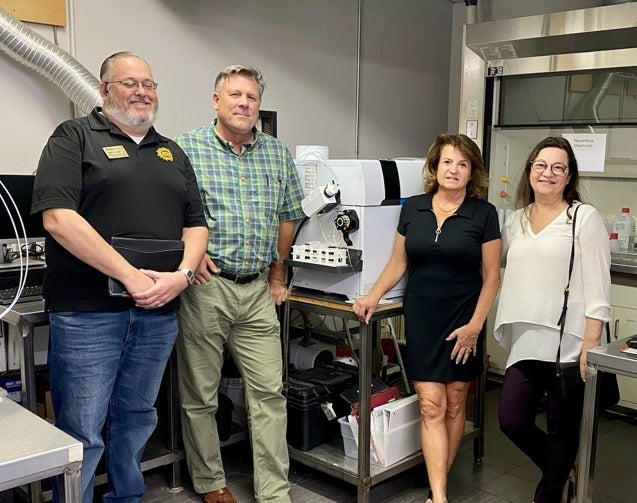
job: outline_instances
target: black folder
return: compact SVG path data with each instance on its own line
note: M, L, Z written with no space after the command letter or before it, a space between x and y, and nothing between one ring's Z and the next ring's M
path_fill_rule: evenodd
M117 237L115 236L111 238L111 244L130 264L139 269L147 269L162 272L167 272L176 271L183 258L184 248L184 243L180 240L168 240L135 238ZM108 286L109 295L114 296L129 296L123 284L114 278L109 277Z

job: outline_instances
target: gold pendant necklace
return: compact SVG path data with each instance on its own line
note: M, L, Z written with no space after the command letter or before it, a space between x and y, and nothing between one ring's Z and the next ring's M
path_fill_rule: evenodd
M461 204L449 209L446 209L440 206L438 202L434 196L432 196L432 199L437 208L442 211L447 213L455 210L458 209Z

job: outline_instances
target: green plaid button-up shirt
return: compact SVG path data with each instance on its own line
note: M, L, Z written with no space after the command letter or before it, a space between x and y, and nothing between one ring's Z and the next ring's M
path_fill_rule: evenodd
M252 144L244 145L239 155L224 140L214 132L214 123L198 128L179 136L175 140L189 157L196 174L209 230L208 253L218 267L225 271L240 274L250 274L263 270L278 257L276 245L280 221L297 220L303 216L301 205L303 190L291 154L281 141L255 129L256 138Z

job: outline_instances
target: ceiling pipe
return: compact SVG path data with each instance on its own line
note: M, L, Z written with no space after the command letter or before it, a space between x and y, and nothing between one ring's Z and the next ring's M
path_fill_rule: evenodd
M65 94L84 114L88 114L94 107L102 104L102 99L99 93L99 80L68 53L38 34L16 19L5 10L0 7L0 50L16 61L26 66L41 75L61 89Z
M357 10L356 61L356 75L355 92L354 143L354 155L357 160L359 157L360 121L360 98L361 76L361 63L362 41L362 0L358 0Z

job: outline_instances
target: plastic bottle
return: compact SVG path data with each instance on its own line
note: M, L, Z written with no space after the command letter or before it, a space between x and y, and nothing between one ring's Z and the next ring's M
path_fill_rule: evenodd
M613 252L619 252L618 234L614 232L610 232L610 251Z
M607 232L610 235L613 231L613 227L614 221L617 215L616 214L604 213L602 216Z
M615 219L613 225L613 232L617 233L618 251L625 253L632 253L634 248L635 230L636 225L635 220L630 214L630 208L622 208L621 212Z

